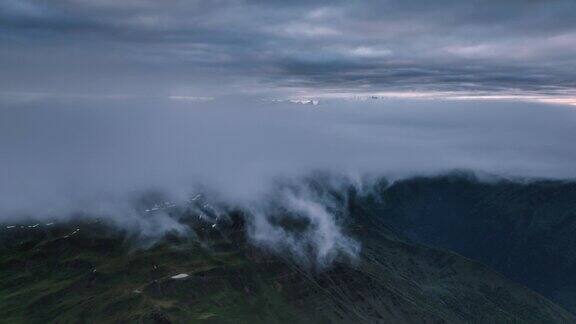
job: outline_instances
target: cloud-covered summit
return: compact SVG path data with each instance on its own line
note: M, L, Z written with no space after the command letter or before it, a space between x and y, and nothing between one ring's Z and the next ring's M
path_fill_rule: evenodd
M0 80L4 95L39 93L87 95L196 95L210 93L249 93L269 91L310 94L327 93L362 93L413 92L468 93L489 95L573 98L576 82L576 2L569 0L537 1L530 0L484 1L330 1L197 0L193 1L174 0L164 1L142 0L117 1L105 0L5 0L0 3Z

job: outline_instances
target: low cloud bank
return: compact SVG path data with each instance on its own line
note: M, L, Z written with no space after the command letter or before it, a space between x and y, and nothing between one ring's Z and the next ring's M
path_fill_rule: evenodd
M269 103L243 98L231 98L206 102L140 101L130 100L90 100L44 101L4 104L0 111L0 222L65 219L79 213L101 217L146 236L155 236L173 230L183 233L189 230L177 220L162 212L153 217L144 216L135 200L151 190L160 192L170 201L181 204L197 193L213 193L214 200L249 211L249 234L255 243L277 249L287 249L297 256L316 259L321 265L338 256L355 256L361 246L343 233L337 202L312 190L299 181L314 171L327 172L336 176L325 178L330 187L352 185L362 188L368 179L384 176L390 179L435 174L460 169L506 177L576 179L576 110L565 107L519 103L493 102L401 101L324 101L319 106L292 105L288 103ZM290 231L282 222L306 223L304 230Z

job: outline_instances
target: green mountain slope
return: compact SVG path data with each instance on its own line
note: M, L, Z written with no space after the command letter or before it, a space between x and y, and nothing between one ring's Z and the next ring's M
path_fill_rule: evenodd
M0 273L0 318L7 323L168 323L212 322L217 323L335 323L339 322L394 323L576 323L576 319L561 308L525 287L511 282L483 265L451 252L428 248L397 237L372 218L358 218L366 220L353 225L352 234L362 242L363 250L354 263L337 262L330 268L323 271L312 271L276 254L254 247L246 242L243 224L239 219L219 229L196 227L200 240L169 236L148 249L136 249L134 240L128 235L99 223L74 222L49 226L1 228Z

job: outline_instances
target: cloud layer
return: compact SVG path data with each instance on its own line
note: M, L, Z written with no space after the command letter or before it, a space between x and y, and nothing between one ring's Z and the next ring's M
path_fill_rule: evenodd
M574 98L576 82L576 4L570 0L536 1L529 0L495 1L460 1L452 0L407 2L398 0L376 1L268 1L246 0L214 1L154 0L106 1L72 0L45 1L33 0L7 0L0 3L0 67L3 72L0 79L4 93L34 93L134 95L198 95L202 93L267 92L273 89L289 93L419 91L501 93Z
M113 199L129 191L157 188L189 194L193 185L204 185L237 200L254 197L265 192L269 182L280 177L294 178L318 170L356 176L374 173L381 175L400 176L438 172L462 168L509 176L564 178L576 178L576 152L573 148L576 120L575 110L556 106L487 102L401 101L327 101L318 106L293 105L286 103L274 104L242 99L206 102L144 101L123 99L101 100L76 99L13 104L0 110L0 154L2 161L0 191L0 206L4 216L8 209L26 208L35 204L55 207L66 198L77 201L106 196Z
M0 222L10 226L27 221L60 221L81 215L100 218L142 237L156 238L169 231L189 234L191 229L163 209L149 214L142 204L147 200L178 206L201 193L217 218L231 208L245 211L249 237L260 246L290 253L306 264L327 265L335 258L353 258L360 248L357 242L347 236L343 227L342 202L305 181L312 175L320 174L323 190L344 193L348 187L370 188L370 181L384 176L391 180L419 175L431 175L461 169L505 177L576 179L574 140L576 136L576 116L573 109L560 106L500 102L412 101L371 100L363 101L327 100L316 106L266 102L243 98L233 98L193 102L155 100L74 98L4 104L0 112Z

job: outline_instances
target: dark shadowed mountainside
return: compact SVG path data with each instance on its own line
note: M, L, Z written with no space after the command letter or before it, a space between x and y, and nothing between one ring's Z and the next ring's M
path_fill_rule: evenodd
M378 217L397 233L419 243L452 250L488 265L515 281L523 284L555 301L570 310L576 312L576 219L576 183L560 181L532 181L523 183L515 181L499 180L482 182L469 175L462 174L435 178L416 178L391 184L381 183L377 193L357 205L364 211Z

